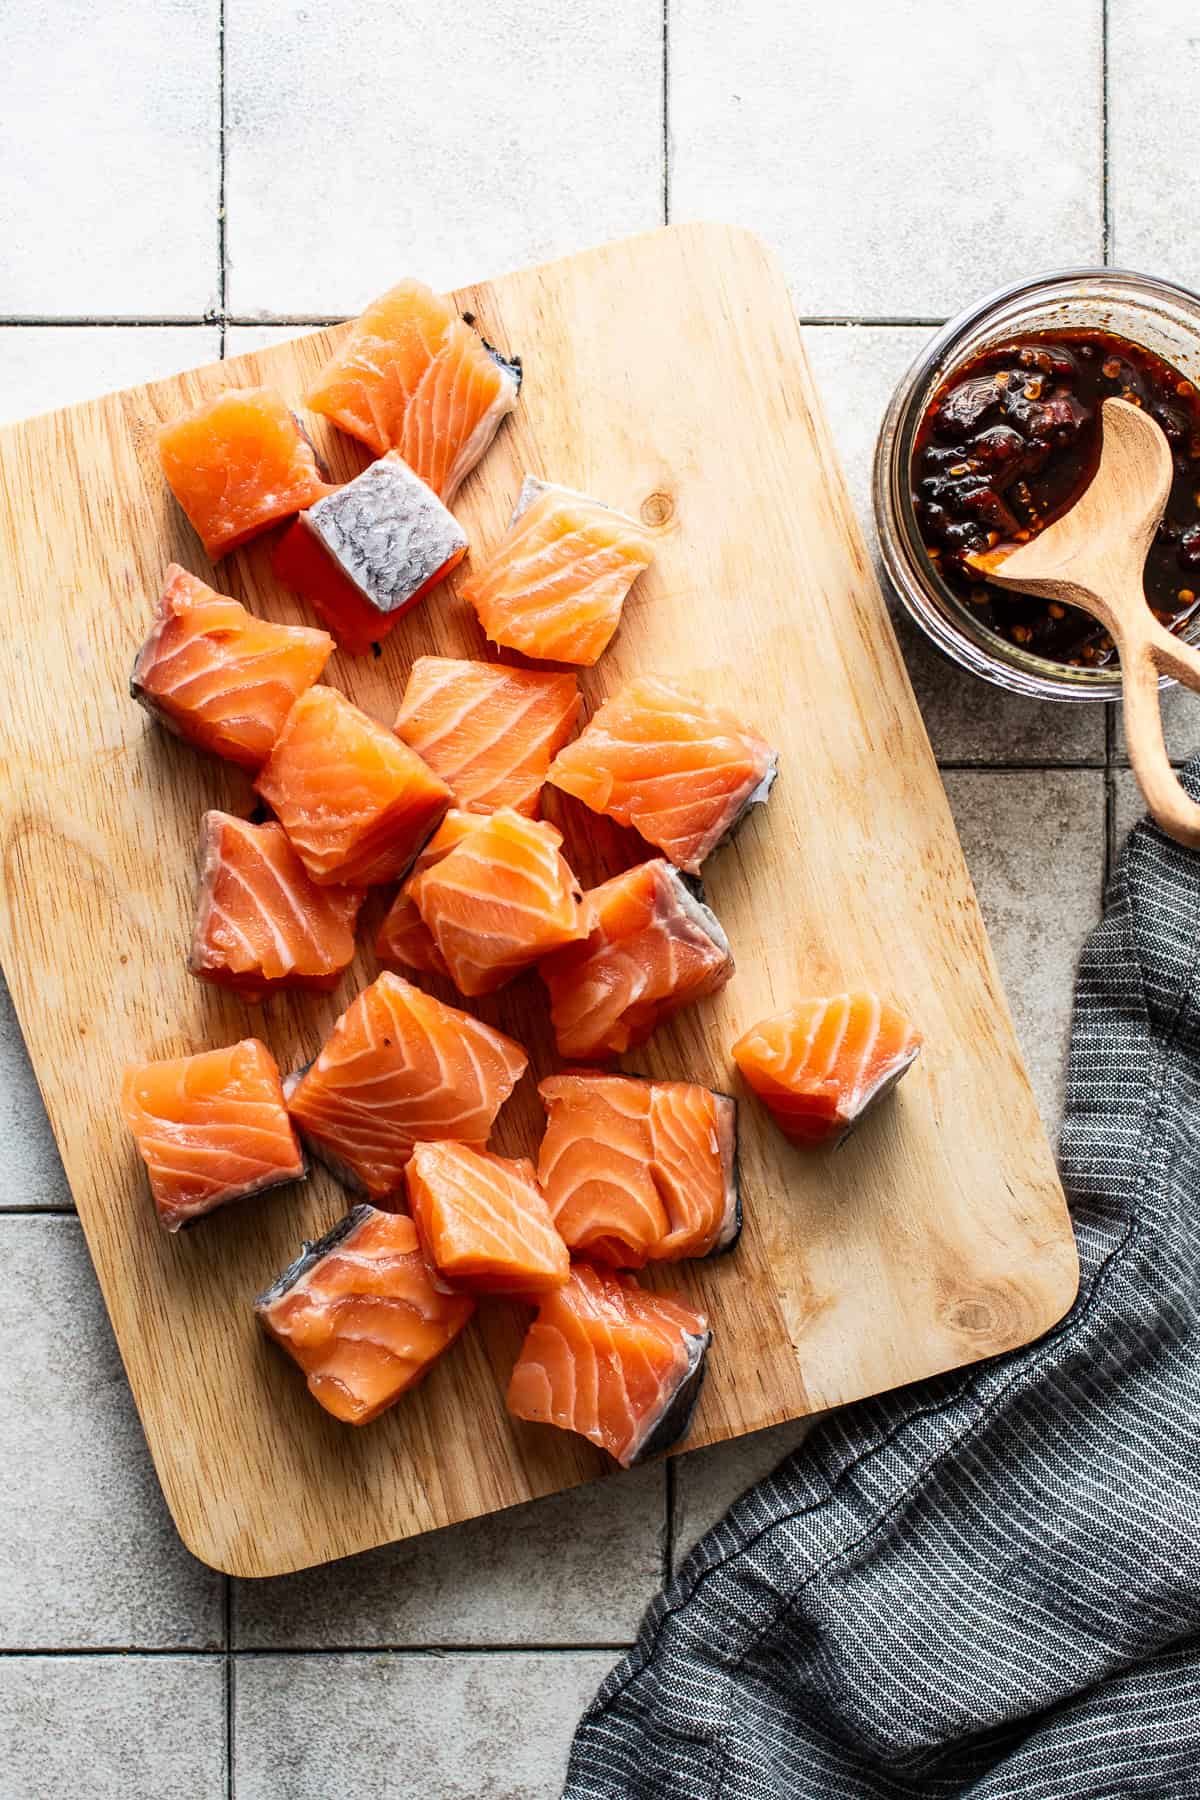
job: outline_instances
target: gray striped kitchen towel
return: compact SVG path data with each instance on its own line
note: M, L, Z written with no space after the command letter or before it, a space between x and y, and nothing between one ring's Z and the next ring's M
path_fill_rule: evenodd
M570 1800L926 1800L1069 1800L1200 1796L1200 854L1182 850L1144 822L1131 833L1079 969L1061 1160L1081 1251L1082 1290L1069 1316L1035 1345L964 1372L861 1403L831 1418L700 1543L647 1616L636 1647L606 1680L576 1735L565 1791ZM1200 798L1200 758L1185 773L1190 792Z

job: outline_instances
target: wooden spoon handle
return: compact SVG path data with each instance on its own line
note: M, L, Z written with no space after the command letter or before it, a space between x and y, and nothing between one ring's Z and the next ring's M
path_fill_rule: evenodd
M1147 637L1153 648L1154 659L1160 672L1173 678L1195 691L1200 691L1200 649L1187 643L1155 623Z
M1171 765L1164 741L1158 681L1163 670L1200 689L1200 656L1192 648L1171 639L1146 612L1146 624L1120 628L1117 643L1121 665L1125 730L1130 760L1150 813L1166 835L1187 846L1200 848L1200 806L1188 797ZM1165 648L1160 639L1169 640Z

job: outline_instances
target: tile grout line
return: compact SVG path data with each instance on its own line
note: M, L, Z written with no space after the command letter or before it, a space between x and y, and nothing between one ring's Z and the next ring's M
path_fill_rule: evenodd
M100 315L0 315L0 329L98 329L113 330L129 328L186 328L211 327L220 322L216 308L205 313L154 316L114 314ZM265 321L255 320L245 322L259 324Z
M0 329L44 329L197 328L206 326L255 327L289 326L317 329L329 328L344 322L348 315L325 316L287 314L239 315L219 307L207 313L171 315L0 315ZM944 318L905 316L839 315L797 315L797 323L803 327L904 329L919 328L933 329L945 324Z
M217 215L218 299L220 338L219 354L221 359L225 359L228 322L226 193L227 140L226 127L226 0L218 0L218 206Z
M0 1205L0 1217L77 1217L77 1209L71 1204L29 1205L15 1203Z
M938 759L937 765L940 770L948 772L980 772L1004 774L1008 773L1103 772L1107 765L1105 756L1088 760L1071 760L1051 762L1043 759L1039 760L997 762L982 760Z
M1112 234L1111 227L1109 163L1110 157L1109 78L1109 0L1101 0L1101 171L1102 229L1102 260L1105 265L1110 263Z
M160 1660L175 1658L199 1659L210 1663L224 1659L225 1651L218 1646L145 1646L112 1644L101 1646L0 1646L0 1661L23 1658L52 1660L74 1657L93 1660L104 1658L142 1658Z
M937 329L947 324L946 316L888 315L797 315L797 322L803 327L873 328L916 328Z
M670 65L669 42L669 12L670 0L663 0L662 25L662 107L663 129L663 178L662 199L664 224L670 224Z
M234 1752L234 1715L236 1667L232 1643L233 1588L232 1577L224 1573L223 1622L225 1644L224 1655L224 1688L226 1800L235 1800Z

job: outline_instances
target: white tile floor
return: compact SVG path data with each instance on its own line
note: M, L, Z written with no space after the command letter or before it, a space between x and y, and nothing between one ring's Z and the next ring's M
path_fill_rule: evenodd
M965 298L1040 267L1100 259L1102 247L1101 10L1098 0L1014 0L986 9L917 0L781 5L778 0L670 0L670 202L676 218L730 216L760 230L782 250L802 316L936 319L960 308Z
M1187 205L1189 118L1200 75L1200 28L1189 0L1108 0L1106 68L1103 0L967 8L953 1L599 0L583 10L543 0L314 6L303 0L113 0L104 7L14 0L5 20L8 104L0 121L0 413L14 417L269 340L278 323L349 311L400 270L448 283L678 217L721 216L754 224L782 250L855 498L865 518L871 443L888 391L934 321L1003 279L1054 264L1108 257L1200 282L1200 225ZM260 1585L224 1583L183 1552L166 1517L15 1023L0 1005L0 1365L10 1372L0 1416L0 1481L8 1524L0 1554L0 1800L337 1800L341 1796L543 1800L557 1792L572 1724L663 1574L739 1490L803 1437L796 1426L323 1572ZM1098 911L1108 842L1139 810L1118 734L1097 710L1038 708L961 678L904 628L901 635L977 881L1048 1125L1056 1128L1074 956ZM1196 740L1197 703L1183 696L1172 704L1171 749L1182 757Z
M426 280L443 287L565 252L583 243L651 227L661 221L662 163L661 0L590 0L586 7L563 8L560 0L530 0L499 6L492 0L392 7L365 0L323 6L288 0L234 0L226 8L226 191L229 303L239 317L324 316L355 310L418 257Z

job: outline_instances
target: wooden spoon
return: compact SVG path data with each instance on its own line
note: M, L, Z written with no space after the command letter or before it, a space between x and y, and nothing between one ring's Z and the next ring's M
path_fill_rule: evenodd
M1172 455L1164 432L1146 412L1127 402L1110 397L1101 408L1102 445L1097 473L1077 503L1030 541L1011 551L1005 546L969 559L993 583L1078 607L1097 619L1113 638L1120 658L1125 728L1130 759L1150 813L1167 834L1184 845L1200 847L1200 807L1188 797L1171 766L1163 738L1158 682L1163 673L1200 692L1200 653L1161 626L1147 604L1142 580L1145 559L1166 504L1173 477Z

